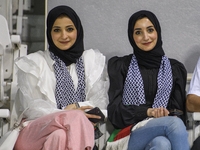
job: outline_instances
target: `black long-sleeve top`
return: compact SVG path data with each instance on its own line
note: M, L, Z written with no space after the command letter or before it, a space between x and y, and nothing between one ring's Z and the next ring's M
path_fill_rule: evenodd
M122 104L123 90L125 81L130 63L132 58L132 54L127 56L121 57L115 57L111 58L108 62L108 72L110 80L109 97L109 104L107 108L108 110L108 117L111 122L115 128L121 129L133 124L137 123L142 120L148 117L147 114L147 109L152 107L157 90L157 77L159 68L155 69L148 69L142 66L139 66L143 81L144 85L144 88L146 103L138 106L132 105L127 106ZM174 59L170 59L173 77L173 85L171 94L168 103L167 108L168 110L173 109L177 109L181 110L185 113L179 117L186 123L186 108L185 110L186 96L185 87L186 85L187 73L185 68L183 64Z

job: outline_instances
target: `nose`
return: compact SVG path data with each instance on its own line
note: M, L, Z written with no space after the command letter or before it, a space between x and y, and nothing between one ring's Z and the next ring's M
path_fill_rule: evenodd
M69 38L68 37L68 33L65 31L63 31L61 36L62 38L63 39Z
M146 33L145 31L143 36L145 37L143 37L145 41L149 40L149 36L147 32Z

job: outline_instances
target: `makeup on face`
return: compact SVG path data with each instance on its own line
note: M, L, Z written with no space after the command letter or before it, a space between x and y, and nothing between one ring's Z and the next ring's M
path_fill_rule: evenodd
M137 20L134 27L133 34L133 38L136 44L141 50L148 51L152 50L155 46L157 42L157 32L154 27L154 26L151 22L147 17L144 17L144 18Z
M77 38L77 32L76 28L74 24L71 20L70 18L66 17L60 17L56 19L53 25L51 32L52 39L54 43L58 48L62 50L66 50L70 48L75 42Z

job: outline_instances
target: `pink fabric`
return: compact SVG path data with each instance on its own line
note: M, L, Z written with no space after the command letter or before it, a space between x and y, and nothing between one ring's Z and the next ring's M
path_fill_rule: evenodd
M90 121L87 118L82 111L78 110L66 110L68 111L63 111L47 115L43 117L41 117L33 121L32 121L21 131L14 148L16 150L77 150L92 149L94 145L94 128Z

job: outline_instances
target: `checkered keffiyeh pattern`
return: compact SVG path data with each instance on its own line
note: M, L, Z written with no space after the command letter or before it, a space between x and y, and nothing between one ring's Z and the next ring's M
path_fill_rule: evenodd
M78 85L77 90L75 90L72 78L71 77L68 70L67 71L67 67L65 64L60 58L56 56L51 52L51 56L52 58L55 62L54 66L56 79L56 83L55 96L57 104L57 108L59 108L60 109L76 102L80 102L85 101L85 75L82 57L81 57L77 60L76 67L78 78Z
M133 55L129 68L125 82L122 101L124 105L135 105L139 106L140 104L144 104L146 103L144 90L144 86L142 78L137 61L135 55ZM172 87L173 81L171 66L169 59L165 56L163 56L162 59L158 74L157 81L157 86L158 86L156 95L154 99L154 104L153 102L152 108L162 107L166 108L167 106L171 91Z

